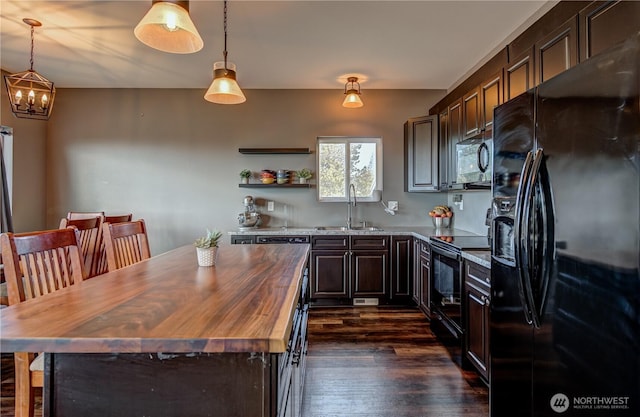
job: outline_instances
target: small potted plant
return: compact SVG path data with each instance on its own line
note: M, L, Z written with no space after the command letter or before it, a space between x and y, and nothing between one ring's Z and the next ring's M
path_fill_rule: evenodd
M218 244L222 236L222 232L215 230L211 230L207 229L207 234L197 239L194 243L197 252L198 262L200 266L214 266L217 258Z
M240 173L241 183L246 184L248 183L250 176L251 178L252 172L248 169L243 169Z
M296 172L296 174L301 184L306 184L307 180L311 178L312 177L312 173L308 168L304 168Z

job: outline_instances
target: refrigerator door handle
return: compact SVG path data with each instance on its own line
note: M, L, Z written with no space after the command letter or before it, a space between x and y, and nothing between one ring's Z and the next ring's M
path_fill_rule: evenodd
M545 156L542 147L536 151L532 167L531 178L531 187L532 193L535 187L539 187L539 195L541 199L539 208L542 221L540 228L529 240L528 247L530 251L535 251L533 239L537 237L542 245L542 252L540 266L535 272L538 276L530 277L528 288L528 298L532 307L532 316L535 327L540 327L546 301L552 266L555 257L554 218L554 209L551 188L546 167L543 165ZM538 298L534 297L533 290L533 282L532 277L537 285L538 293Z
M522 265L524 290L533 326L539 329L540 325L540 316L533 293L533 267L532 258L534 251L534 241L536 234L531 232L531 211L535 203L535 197L534 192L537 185L542 161L544 155L542 149L537 149L531 167L523 201L522 221L521 226L524 232L521 236L522 250L523 255L522 260Z
M533 154L530 150L527 154L520 177L521 181L518 186L516 197L516 208L514 226L514 247L515 265L518 275L518 284L520 297L526 322L532 326L533 320L531 310L531 305L527 296L525 288L528 280L528 274L525 270L528 266L527 255L525 247L527 238L523 231L523 219L526 190L530 188L529 184L533 159Z

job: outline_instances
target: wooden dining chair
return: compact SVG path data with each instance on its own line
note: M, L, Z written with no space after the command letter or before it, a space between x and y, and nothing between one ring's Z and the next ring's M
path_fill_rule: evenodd
M75 228L68 228L26 233L1 233L0 238L0 248L3 258L5 278L7 283L8 299L10 305L18 304L29 299L47 295L63 288L77 284L83 280L83 264ZM34 394L35 388L44 386L44 356L28 352L15 352L14 356L15 370L15 417L34 417Z
M103 237L105 245L108 270L112 271L141 261L150 258L150 252L145 221L141 219L136 221L115 223L109 223L105 222L103 225Z
M103 238L102 229L101 226L96 243L96 251L93 258L91 269L89 275L91 277L103 274L108 272L108 268L106 255L106 251ZM79 220L96 217L103 217L102 223L112 223L127 222L132 220L132 213L117 215L105 215L104 212L75 212L71 211L67 213L67 219L72 220Z
M78 238L78 242L81 248L83 259L85 278L90 278L100 274L98 270L98 266L100 255L100 245L102 233L102 224L105 216L101 216L79 219L69 219L65 218L61 219L60 226L58 226L62 229L73 225L77 230Z

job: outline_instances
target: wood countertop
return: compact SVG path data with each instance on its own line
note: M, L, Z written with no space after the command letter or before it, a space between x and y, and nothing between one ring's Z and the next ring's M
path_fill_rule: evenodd
M157 352L282 352L286 350L310 245L293 245L233 245L220 247L216 267L198 267L195 248L191 245L178 248L128 267L90 279L70 288L0 310L0 351L101 353L109 352L132 353Z

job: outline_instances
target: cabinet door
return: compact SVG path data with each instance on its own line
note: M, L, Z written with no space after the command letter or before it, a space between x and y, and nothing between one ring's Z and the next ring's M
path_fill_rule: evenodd
M640 30L640 1L604 1L600 2L594 2L579 12L580 42L580 58L581 62L632 36Z
M577 18L573 17L544 38L535 43L537 74L536 83L539 84L576 65L578 56L577 25Z
M464 300L466 313L465 356L483 377L486 381L488 379L490 358L489 357L489 321L490 299L490 271L486 268L469 261L465 261L465 275Z
M408 300L412 295L411 289L413 276L412 245L413 239L409 236L392 236L391 241L391 300Z
M351 272L353 289L352 293L354 297L368 296L383 297L388 297L389 293L388 288L388 251L374 251L361 250L357 251L353 251L351 255Z
M420 273L421 283L420 306L421 308L429 319L431 317L430 312L430 290L431 286L430 273L430 258L421 255L420 260Z
M348 279L349 255L346 250L311 250L311 298L346 298L350 297Z
M429 319L431 317L430 312L430 295L431 291L430 268L430 255L428 242L424 241L420 241L419 248L419 266L420 288L420 299L419 306L427 316Z
M448 139L446 144L447 164L447 178L448 188L452 188L456 185L457 169L457 163L456 144L463 140L463 124L462 97L448 106L448 111L449 115L448 120Z
M420 273L420 240L416 239L413 245L413 278L412 299L416 304L416 305L420 306L420 286L421 282Z
M481 104L479 87L472 90L463 96L463 139L471 138L478 135L481 130Z
M405 124L405 191L410 192L421 192L438 191L439 184L438 151L438 127L437 116L433 115L409 119Z
M509 63L505 70L505 102L517 96L534 87L534 69L533 48L519 56L509 60Z
M481 124L485 138L492 138L493 116L493 109L503 103L503 72L502 69L481 84L480 88L481 100Z
M449 142L449 117L448 106L439 115L439 170L440 190L447 190L449 181L448 172L448 150L447 145Z

